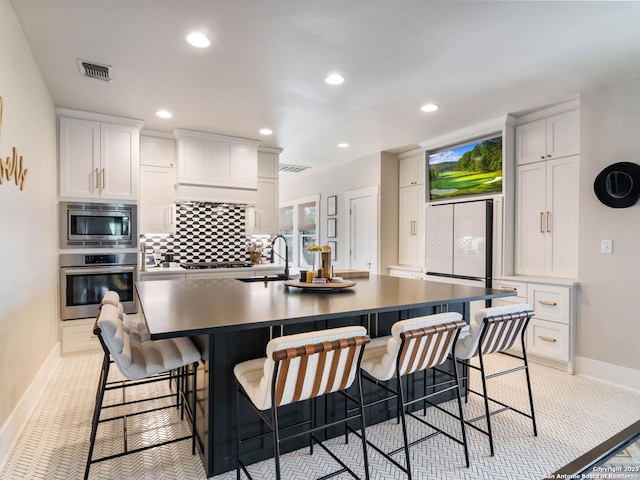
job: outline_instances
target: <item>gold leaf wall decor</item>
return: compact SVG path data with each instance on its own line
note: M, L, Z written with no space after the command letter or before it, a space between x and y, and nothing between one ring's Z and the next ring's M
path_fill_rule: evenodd
M13 178L16 186L19 186L21 191L23 190L28 170L23 167L23 155L18 156L16 147L13 147L11 156L7 156L5 160L0 157L0 185L4 183L5 177L8 182ZM0 97L0 135L1 133L2 122L3 102L2 97Z

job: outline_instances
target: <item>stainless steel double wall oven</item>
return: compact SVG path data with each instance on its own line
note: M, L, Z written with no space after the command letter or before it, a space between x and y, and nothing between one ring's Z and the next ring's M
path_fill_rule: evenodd
M126 313L137 313L137 297L135 293L135 282L137 278L137 264L138 258L137 247L137 206L132 204L120 204L73 202L59 202L59 213L60 249L75 249L59 255L60 273L60 314L62 320L95 317L102 296L109 290L117 290ZM128 248L134 251L123 251Z

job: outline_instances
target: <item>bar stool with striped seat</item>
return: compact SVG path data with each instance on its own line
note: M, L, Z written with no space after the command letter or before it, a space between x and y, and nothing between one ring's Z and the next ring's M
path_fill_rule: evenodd
M402 384L402 377L430 369L434 371L442 371L436 368L444 363L453 351L460 331L466 324L459 313L451 312L420 317L396 322L392 327L390 336L375 338L365 349L362 364L363 377L391 394L385 398L369 403L365 407L379 404L395 398L402 426L403 440L403 447L392 452L385 452L370 442L368 442L373 448L412 478L409 448L432 437L433 433L410 443L407 432L406 415L411 417L463 446L466 464L469 468L469 456L456 363L452 360L453 374L454 380L449 380L427 387L425 374L425 387L422 397L408 399ZM460 421L461 439L448 433L410 412L407 407L421 402L426 406L428 404ZM431 397L454 391L458 406L458 416L431 402ZM403 450L406 458L406 467L402 465L390 456ZM380 383L396 378L396 388ZM433 390L427 395L427 389Z
M363 440L363 454L365 478L369 480L369 471L362 401L360 374L360 363L364 346L369 340L364 327L354 326L284 336L272 339L266 346L266 357L247 361L236 365L234 369L237 385L237 479L242 469L248 478L252 478L241 458L241 444L261 437L265 434L243 439L240 431L239 400L242 396L247 399L255 412L269 428L273 437L273 452L275 463L276 479L281 479L280 446L285 441L308 436L312 455L314 441L322 448L343 468L321 478L328 478L346 472L356 479L360 477L313 434L330 426L345 424L345 437L352 429L347 423L358 419ZM309 428L302 432L280 435L294 425L283 427L279 424L278 409L288 404L316 398L331 393L342 393L349 400L357 404L358 415L350 415L326 425L316 426L312 408L309 421L304 422ZM355 382L357 386L356 398L345 391ZM270 415L264 412L270 409Z
M482 416L467 420L466 424L488 436L491 456L495 455L491 421L491 416L506 410L512 410L532 420L534 436L537 436L537 430L532 392L526 352L525 337L525 331L530 319L535 313L530 305L526 304L512 305L488 308L477 312L470 326L469 335L459 340L456 347L456 358L459 363L481 373L482 392L470 389L468 378L465 378L465 401L468 401L468 392L482 396L484 400L486 427L486 431L472 423L484 417ZM530 413L524 412L488 396L486 380L507 374L517 372L524 369L529 397ZM522 365L502 371L487 374L485 370L484 358L491 353L501 353L524 361ZM506 351L514 346L519 339L522 350L522 357ZM503 408L490 412L489 401L496 403ZM478 356L478 366L474 365L470 360Z
M114 305L113 298L104 300L94 326L94 333L98 338L103 349L104 354L93 417L89 449L84 478L88 479L91 464L183 440L192 439L192 454L195 454L195 439L197 369L201 355L189 338L138 341L135 334L129 334L134 326L133 322L129 323L126 332L124 319L121 315L121 305ZM165 379L169 379L169 375L162 375L173 370L178 370L194 378L190 406L192 431L190 435L176 438L130 450L128 450L126 436L126 422L124 426L124 452L99 458L93 460L93 452L99 423L121 419L125 422L127 417L172 407L172 404L100 420L102 409L139 403L139 400L126 401L116 404L103 406L105 391L118 388L123 389ZM111 358L126 381L120 382L108 382ZM171 394L145 399L150 400L172 396ZM192 367L190 373L185 373L188 367Z

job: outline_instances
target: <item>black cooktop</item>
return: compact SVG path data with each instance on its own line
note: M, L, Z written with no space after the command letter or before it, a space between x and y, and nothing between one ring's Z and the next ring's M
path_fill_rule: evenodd
M202 269L232 268L247 267L251 267L252 263L248 262L238 261L221 261L217 262L192 262L182 263L181 267L189 270Z

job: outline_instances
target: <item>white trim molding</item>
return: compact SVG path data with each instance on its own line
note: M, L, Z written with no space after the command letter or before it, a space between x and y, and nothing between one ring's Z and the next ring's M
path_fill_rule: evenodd
M1 473L7 461L21 434L44 393L60 361L60 343L57 342L20 400L9 416L6 422L0 429L0 473Z
M575 362L576 374L595 378L599 380L640 391L640 370L630 368L599 361L581 356L575 356Z

